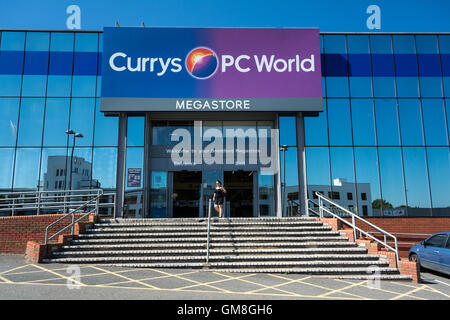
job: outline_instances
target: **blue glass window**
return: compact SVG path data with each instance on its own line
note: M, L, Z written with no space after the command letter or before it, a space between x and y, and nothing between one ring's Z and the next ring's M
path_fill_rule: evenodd
M428 184L428 177L425 156L425 147L404 147L403 151L405 178L405 183L407 195L408 207L408 216L427 216L431 215L431 206L429 189Z
M351 147L330 147L330 161L331 167L332 189L334 191L338 191L344 184L348 183L352 183L354 185L343 189L349 190L349 189L355 192L354 187L355 178L354 177L354 170L353 151Z
M450 216L450 198L448 195L448 190L450 190L450 153L448 147L428 147L426 149L427 153L429 176L431 191L433 208L432 212L433 216Z
M329 130L330 145L337 146L352 146L352 138L350 110L349 99L328 99L327 103Z
M363 98L372 97L372 81L371 77L357 77L351 76L353 77L349 77L350 83L350 91L351 97L361 97Z
M21 102L20 113L18 136L18 146L40 146L42 141L43 120L44 116L44 106L45 98L22 98Z
M374 93L374 97L387 97L385 98L395 97L395 77L374 77L373 80Z
M283 116L279 118L280 145L296 146L296 140L296 118L294 117L285 117Z
M97 61L98 55L95 51L94 53L88 52L75 52L74 61L74 67L73 74L76 75L96 75L97 73Z
M362 146L373 146L376 144L375 133L373 106L373 101L370 99L351 99L351 105L352 119L354 144Z
M47 92L47 96L50 97L68 97L70 96L71 86L72 77L70 76L54 75L49 75L48 77Z
M127 130L127 146L144 146L145 128L145 117L142 116L138 117L130 117L132 116L128 117Z
M92 172L92 148L74 148L73 161L73 171L77 173L72 175L72 181L70 178L70 163L72 147L72 141L69 146L70 147L68 151L67 171L69 172L67 175L67 189L77 190L81 189L92 188L102 188L93 179L91 182ZM110 170L116 170L112 166ZM78 139L76 144L78 147Z
M118 140L118 117L105 116L103 112L100 112L100 99L96 99L96 113L95 120L94 143L95 146L117 146Z
M54 32L52 33L51 34L51 38L50 51L57 51L62 52L66 51L67 52L71 52L73 51L74 41L74 33L62 33Z
M0 96L20 96L21 84L22 76L20 75L0 75Z
M16 157L14 175L14 186L13 184L14 191L29 190L36 190L39 185L39 173L41 148L18 148L16 152Z
M422 103L423 117L425 133L426 145L448 145L446 125L444 104L442 99L422 99Z
M317 191L327 195L328 191L330 191L331 183L330 174L329 147L306 147L306 165L307 175L308 193L310 198L313 198L312 191Z
M75 36L75 51L78 52L97 52L98 46L98 34L96 33L76 33Z
M19 109L19 98L0 98L0 146L15 146L17 134L17 129ZM0 171L3 175L6 171Z
M437 36L435 35L416 35L416 49L418 54L438 54Z
M70 154L71 153L67 154L68 151L67 148L43 148L42 151L40 177L41 185L44 190L61 190L66 189L66 184L68 184L70 173L67 169L68 166L70 171ZM80 180L81 176L77 173L75 173L75 180ZM74 173L72 179L74 179Z
M347 56L344 54L330 54L326 53L324 57L324 65L325 75L329 77L334 76L338 77L339 76L347 76L348 74L348 63Z
M370 53L369 48L369 40L368 36L364 35L348 35L347 38L348 54L355 53L366 54Z
M49 49L49 33L47 32L27 32L26 43L26 51L46 51L46 53Z
M44 146L58 146L62 147L67 145L67 135L65 132L68 128L69 119L70 99L66 98L48 98L46 104L45 118L44 129L44 137L43 142Z
M392 146L399 145L399 131L397 115L397 110L396 101L392 99L375 99L375 109L376 119L377 133L378 145L385 146Z
M416 99L398 99L399 109L399 113L401 133L402 144L408 146L417 146L424 145L424 139L422 125L422 120L420 100Z
M398 77L396 78L397 90L397 94L399 98L408 97L419 97L419 89L418 78L417 76L415 77Z
M327 116L327 110L326 101L324 101L324 111L319 113L317 117L304 117L305 129L305 144L308 146L328 146Z
M49 74L54 75L72 75L73 53L71 52L51 52L50 57Z
M23 51L0 51L0 74L5 74L18 75L22 74L23 68L23 61L24 55Z
M24 74L37 75L45 75L47 74L48 66L48 53L47 51L41 52L37 52L33 51L29 52L27 51L25 54Z
M96 83L96 77L94 76L73 76L72 85L72 96L75 97L95 97Z
M346 54L346 36L344 35L325 35L324 41L325 51L326 54L335 53Z
M381 199L380 188L380 184L378 172L378 160L376 147L355 147L354 152L355 158L356 186L358 194L366 193L367 197L368 215L371 216L373 215L378 216L382 215L380 206L373 208L374 200ZM358 197L359 203L360 213L362 212L361 208L365 201L361 200L361 197Z
M410 35L393 35L393 45L394 53L397 54L414 54L416 53L414 36Z
M93 160L92 179L98 181L100 188L114 189L116 186L116 177L117 155L117 148L94 148Z
M374 54L392 54L392 40L390 35L370 35L370 43L371 53Z
M1 34L0 50L17 51L23 51L25 47L25 32L11 32L3 31Z
M371 72L371 62L370 55L366 54L349 54L349 75L354 76L361 76L370 77L372 73Z
M5 192L6 191L12 187L12 176L13 172L14 156L15 150L12 148L0 148L0 159L2 159L0 162L0 172L3 172L0 176L0 189Z
M443 96L442 91L442 84L441 77L420 77L420 84L421 96L426 98L427 97L441 97Z
M83 134L84 138L77 139L76 144L78 146L91 146L93 141L94 114L95 110L95 99L83 98L73 98L71 104L71 108L70 123L69 128L74 131Z
M349 97L348 79L347 77L326 77L326 83L327 97Z
M395 67L396 75L397 77L414 76L418 77L418 71L417 58L415 54L395 54Z
M382 204L375 205L375 207L382 207L384 210L397 208L406 206L405 190L404 186L402 161L401 154L401 149L398 147L379 147L378 151L379 153L380 174L382 198L383 198Z
M24 75L23 77L22 88L22 96L43 97L45 96L47 80L47 76L45 75Z

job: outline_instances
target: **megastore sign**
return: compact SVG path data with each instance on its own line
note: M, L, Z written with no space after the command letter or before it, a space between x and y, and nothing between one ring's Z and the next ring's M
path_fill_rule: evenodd
M319 29L242 29L220 28L105 28L103 40L101 111L282 111L292 112L301 111L323 111L321 74Z

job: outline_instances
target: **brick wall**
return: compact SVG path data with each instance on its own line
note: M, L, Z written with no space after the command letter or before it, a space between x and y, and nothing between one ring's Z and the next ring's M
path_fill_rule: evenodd
M374 217L364 217L364 219L384 230L391 233L405 233L428 234L434 234L434 233L450 231L450 217ZM399 243L405 242L414 243L418 243L422 240L426 239L429 236L417 236L395 235ZM412 244L399 244L399 255L403 258L407 258L409 249L414 245ZM357 221L357 226L366 231L376 231L376 230L361 222ZM384 238L380 235L376 235L381 239ZM347 220L351 220L349 217ZM387 239L389 242L389 237Z
M54 215L34 215L26 216L0 217L0 253L25 254L28 241L44 242L45 234L45 230L48 225L64 216L61 214L56 214ZM49 229L49 237L72 222L72 217L67 217ZM94 221L94 216L93 214L80 221L81 223L76 226L75 233L82 232L79 228L84 228L84 223L89 223ZM65 235L71 234L71 228L69 228L62 233ZM81 213L76 215L76 219L84 215ZM58 241L58 237L56 236L53 241Z

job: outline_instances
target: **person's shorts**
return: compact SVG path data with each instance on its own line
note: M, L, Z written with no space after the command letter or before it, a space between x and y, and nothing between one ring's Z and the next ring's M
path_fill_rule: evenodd
M214 204L217 205L223 205L223 199L218 199L214 201Z

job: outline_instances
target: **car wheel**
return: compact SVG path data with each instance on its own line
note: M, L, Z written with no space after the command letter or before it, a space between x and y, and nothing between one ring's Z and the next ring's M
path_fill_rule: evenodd
M413 253L414 254L410 254L409 257L409 261L414 261L418 263L419 265L419 270L421 270L422 272L423 269L420 264L420 263L418 255Z

